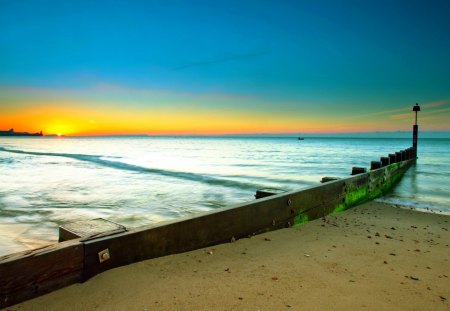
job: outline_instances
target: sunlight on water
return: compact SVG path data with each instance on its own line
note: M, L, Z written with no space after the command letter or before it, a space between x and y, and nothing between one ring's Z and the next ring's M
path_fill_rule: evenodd
M270 187L293 190L319 184L320 179L325 176L347 177L353 166L369 167L370 161L410 146L410 140L400 139L373 139L313 138L300 141L294 138L154 138L148 137L126 138L66 138L61 139L49 138L0 138L0 165L1 169L0 190L0 254L36 246L46 242L55 242L57 238L57 226L66 222L103 217L130 227L134 227L193 214L229 205L253 200L256 189ZM448 140L422 140L418 165L408 171L405 177L394 191L381 200L390 203L445 211L450 208L449 194L444 181L448 180L450 163L446 156L449 150Z

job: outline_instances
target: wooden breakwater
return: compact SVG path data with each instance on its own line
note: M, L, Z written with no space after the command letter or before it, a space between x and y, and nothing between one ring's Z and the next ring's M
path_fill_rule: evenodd
M416 160L416 151L410 148L372 162L368 172L363 168L352 168L352 177L335 179L314 187L271 195L252 201L176 220L113 233L109 235L101 234L75 239L38 249L0 257L0 307L7 307L23 301L78 282L82 282L106 270L144 260L187 251L222 243L268 231L300 224L315 219L338 212L378 197L390 189Z

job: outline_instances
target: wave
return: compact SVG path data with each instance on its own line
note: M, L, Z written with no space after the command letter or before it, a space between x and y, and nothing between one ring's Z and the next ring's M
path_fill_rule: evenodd
M436 202L428 202L418 201L414 199L399 198L393 197L382 197L375 199L375 201L387 204L391 204L396 205L400 207L406 208L410 208L426 212L438 212L443 214L450 215L450 207Z
M234 178L241 179L250 178L254 180L260 180L265 183L280 184L286 185L287 184L294 185L298 186L295 188L298 188L302 186L315 186L319 184L320 184L319 179L316 181L310 181L310 180L294 178L288 179L270 177L260 176L253 176L249 177L244 175L227 175L227 178Z
M214 185L234 188L238 188L246 190L254 190L263 187L261 184L247 183L226 179L218 178L211 176L193 173L150 168L140 166L117 161L113 161L104 159L103 156L96 155L80 154L60 153L40 152L17 150L0 147L0 151L19 154L42 156L63 157L96 164L106 167L122 170L143 173L147 173L170 177Z

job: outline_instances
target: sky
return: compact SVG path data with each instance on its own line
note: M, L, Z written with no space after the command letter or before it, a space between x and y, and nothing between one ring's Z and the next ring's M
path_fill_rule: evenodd
M414 121L412 105L420 103L419 124L422 131L450 131L450 1L319 1L132 1L94 1L0 0L0 130L35 131L43 130L45 134L86 135L140 134L157 135L199 135L277 133L334 133L386 131L409 131Z

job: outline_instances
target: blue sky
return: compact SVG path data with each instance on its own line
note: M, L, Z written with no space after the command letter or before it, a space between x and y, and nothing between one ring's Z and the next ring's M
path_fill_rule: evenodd
M0 0L0 104L6 109L11 102L27 102L26 98L43 96L42 89L49 97L48 102L63 91L70 103L82 96L85 105L95 107L100 96L112 106L121 106L125 111L130 103L138 103L145 111L162 102L168 109L185 104L196 109L212 109L233 110L237 113L257 110L268 115L278 108L297 115L299 124L303 113L310 112L320 125L351 114L368 118L366 122L375 122L370 114L397 109L406 109L416 103L444 103L436 108L444 111L430 116L429 129L448 130L450 121L450 74L450 1L185 1L20 1ZM122 91L116 96L122 100L111 100L107 93L97 91L105 85ZM143 90L160 94L158 102L153 97L140 100ZM398 129L392 124L385 126L389 130L404 130L407 123L399 123ZM356 124L350 129L377 130L384 128L365 127ZM255 131L265 132L263 121ZM209 100L212 95L221 100Z

